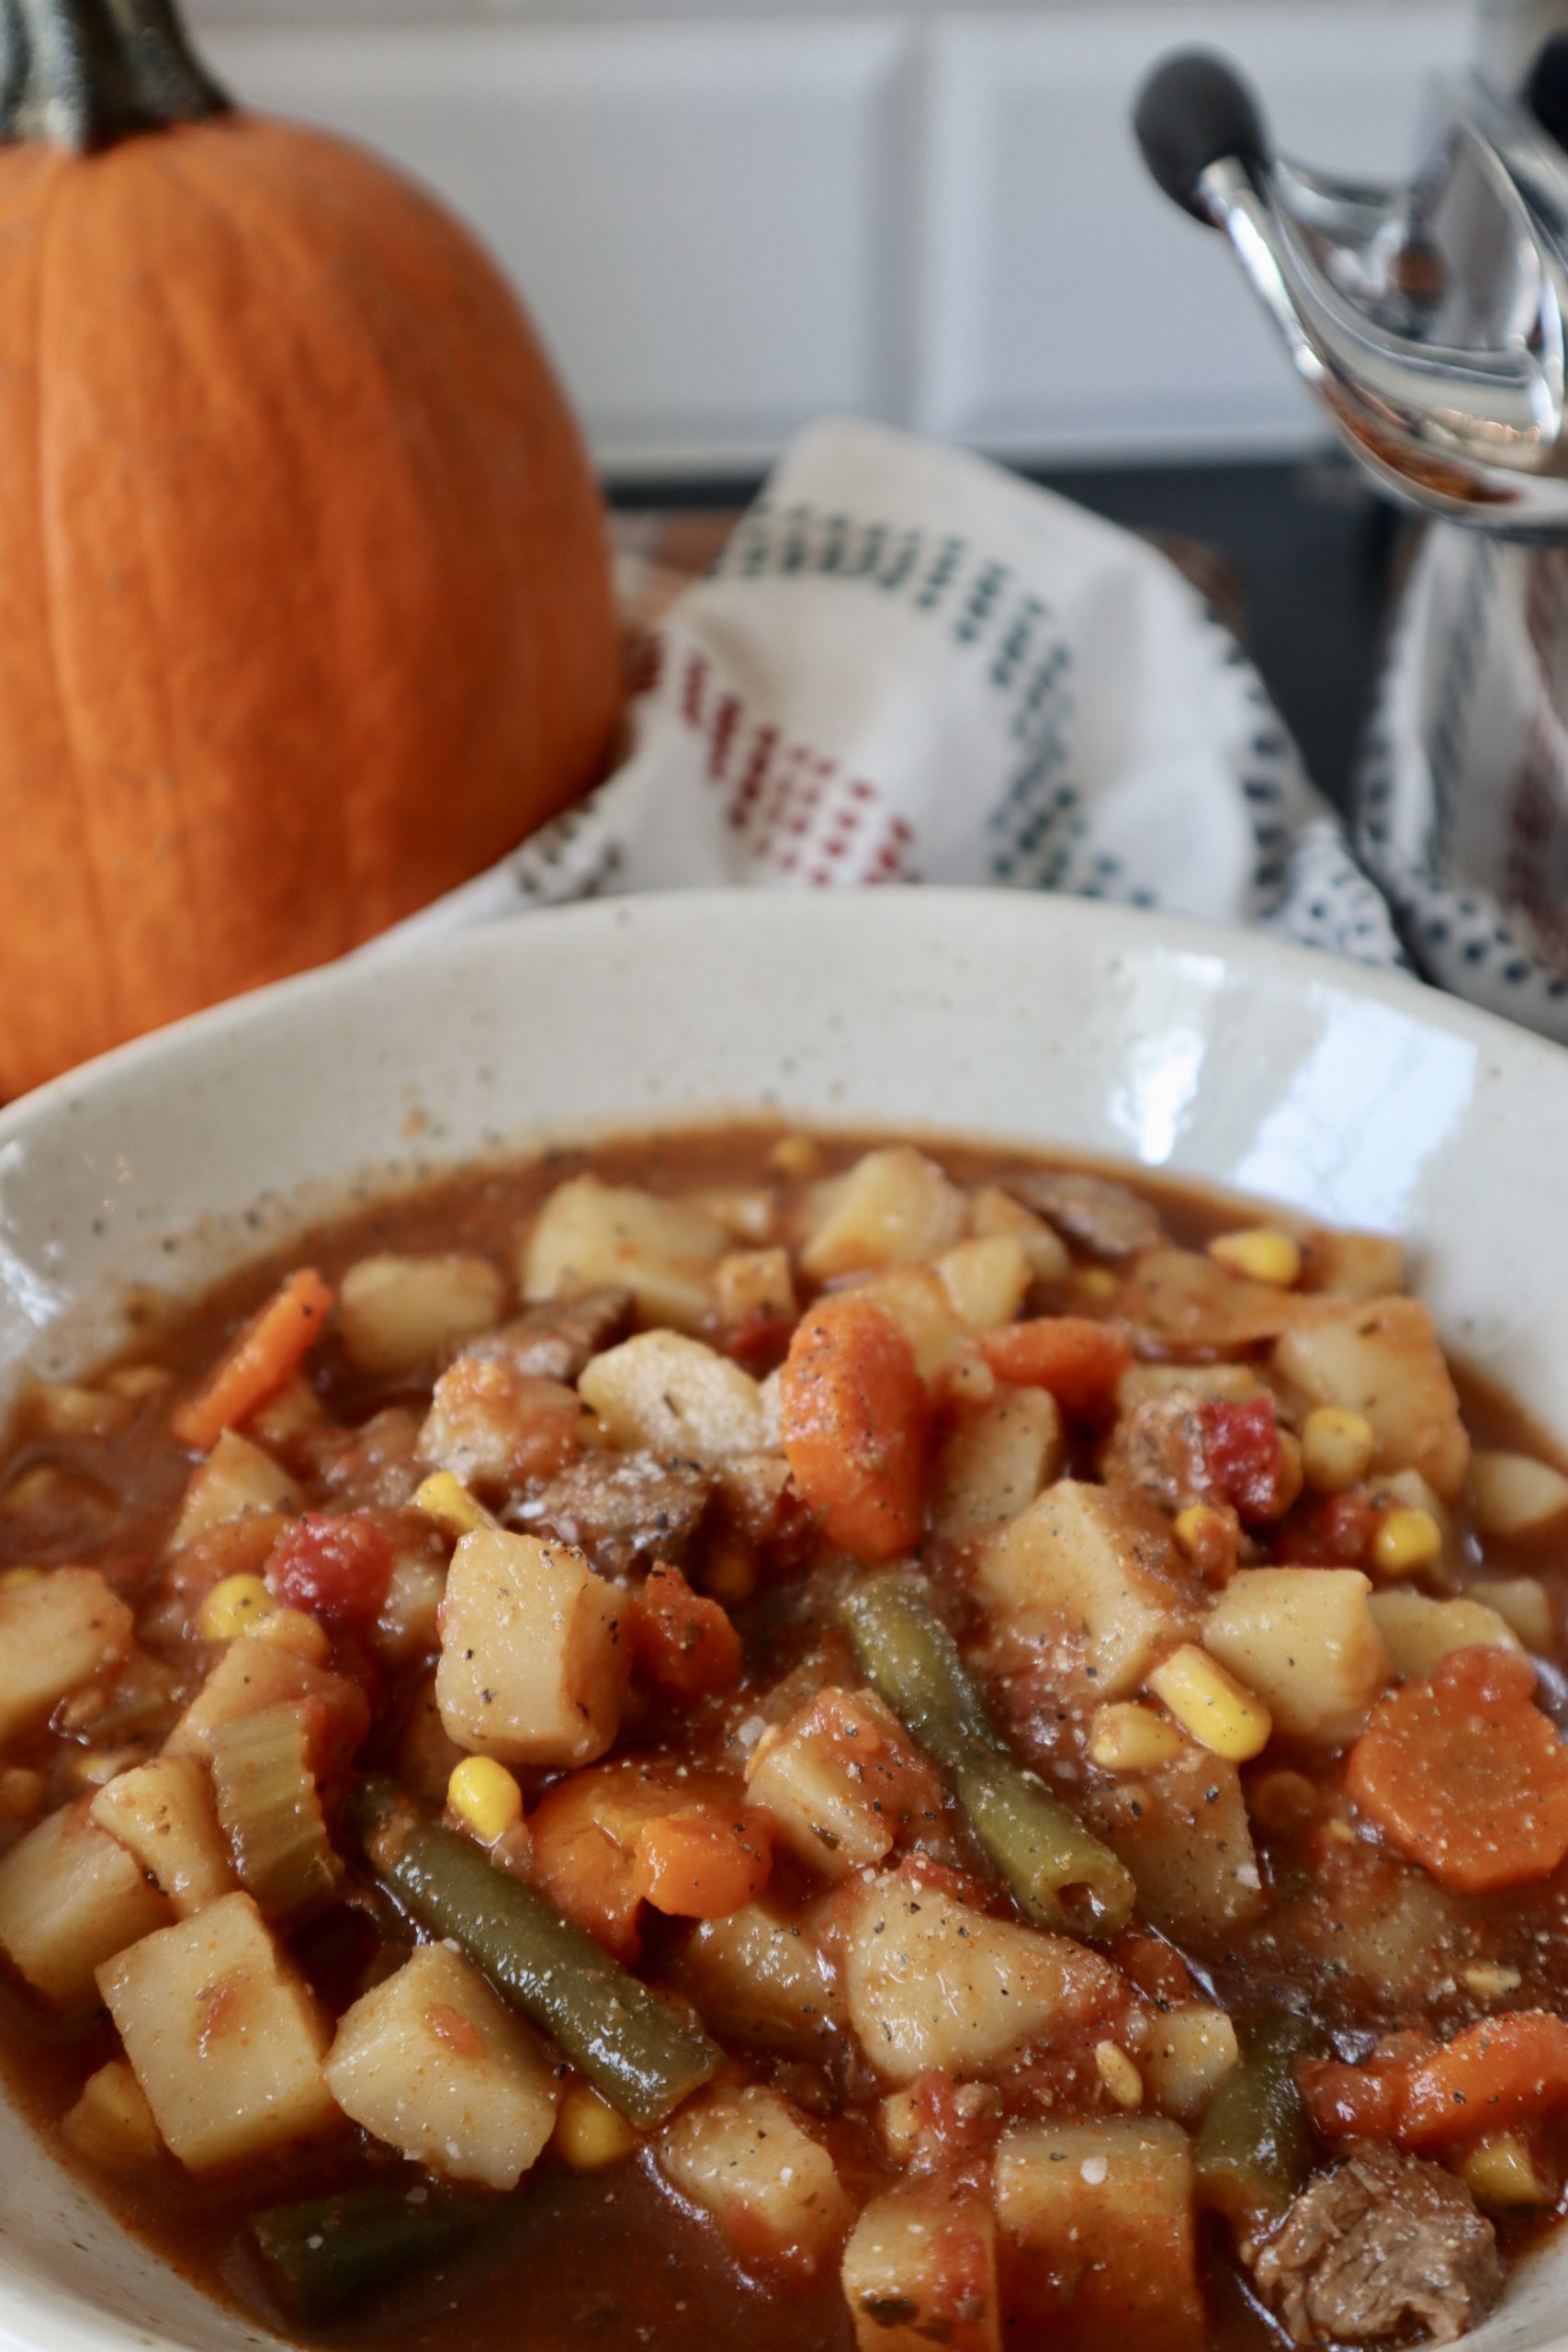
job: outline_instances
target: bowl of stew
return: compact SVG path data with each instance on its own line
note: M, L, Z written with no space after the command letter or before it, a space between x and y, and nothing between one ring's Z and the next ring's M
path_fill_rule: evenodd
M1416 988L1293 951L1106 909L923 891L796 899L719 894L581 907L284 986L126 1050L0 1115L0 2339L33 2352L294 2342L440 2352L473 2343L988 2352L1048 2341L1075 2352L1560 2340L1568 2143L1568 1255L1560 1206L1568 1065L1559 1051Z

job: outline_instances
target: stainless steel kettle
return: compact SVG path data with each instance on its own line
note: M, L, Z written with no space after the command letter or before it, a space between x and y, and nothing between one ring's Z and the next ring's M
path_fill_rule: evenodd
M1503 74L1483 68L1437 85L1438 128L1421 168L1408 185L1384 187L1327 177L1272 153L1257 101L1227 62L1203 51L1179 52L1155 68L1137 100L1135 128L1147 164L1161 187L1200 220L1224 230L1295 365L1354 455L1382 486L1422 510L1506 537L1568 538L1568 31L1542 42L1517 96Z

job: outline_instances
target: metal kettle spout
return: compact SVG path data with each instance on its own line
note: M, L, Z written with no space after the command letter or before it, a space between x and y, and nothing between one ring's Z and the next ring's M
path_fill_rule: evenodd
M1203 52L1180 52L1154 70L1138 100L1134 124L1146 164L1163 190L1201 221L1223 229L1303 379L1357 458L1388 490L1425 509L1504 533L1568 533L1568 284L1556 240L1551 176L1559 167L1524 119L1478 85L1466 85L1435 166L1408 187L1377 187L1325 178L1273 156L1256 100L1225 62Z

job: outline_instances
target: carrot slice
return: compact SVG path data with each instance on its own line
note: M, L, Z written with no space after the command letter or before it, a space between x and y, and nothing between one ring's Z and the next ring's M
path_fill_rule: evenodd
M1361 2065L1310 2060L1300 2069L1301 2088L1314 2129L1326 2139L1372 2139L1394 2143L1416 2154L1436 2153L1508 2127L1541 2122L1568 2109L1568 2020L1533 2009L1481 2020L1441 2046L1418 2047L1405 2056L1372 2057Z
M333 1301L333 1293L313 1268L294 1271L233 1342L204 1388L180 1408L171 1420L173 1434L182 1445L206 1452L227 1430L246 1419L286 1384L314 1340Z
M1404 2145L1420 2154L1518 2123L1540 2120L1568 2109L1568 2021L1536 2009L1485 2019L1458 2034L1448 2045L1416 2064L1408 2077L1399 2135Z
M743 1656L739 1637L725 1609L716 1600L695 1593L679 1570L665 1564L655 1564L633 1604L631 1634L634 1657L656 1683L677 1698L692 1699L732 1688L741 1676Z
M1410 1683L1381 1702L1348 1756L1345 1785L1355 1802L1398 1849L1425 1867L1440 1883L1463 1894L1483 1894L1544 1879L1568 1856L1568 1753L1551 1721L1532 1702L1534 1668L1518 1655L1477 1646L1451 1654L1427 1680Z
M931 1421L930 1403L908 1341L893 1319L873 1302L848 1292L823 1299L801 1318L780 1376L779 1405L784 1446L795 1487L831 1541L865 1562L887 1559L914 1548L924 1528L924 1487Z
M996 1376L1014 1385L1048 1389L1066 1414L1074 1419L1097 1419L1113 1409L1117 1385L1132 1360L1132 1349L1122 1333L1108 1324L1085 1317L1065 1316L1036 1318L999 1328L982 1336L979 1344L986 1361Z
M638 1833L633 1885L654 1907L669 1916L695 1918L725 1917L762 1891L772 1867L772 1835L767 1815L755 1808L734 1809L727 1813L706 1805L696 1804L647 1823Z

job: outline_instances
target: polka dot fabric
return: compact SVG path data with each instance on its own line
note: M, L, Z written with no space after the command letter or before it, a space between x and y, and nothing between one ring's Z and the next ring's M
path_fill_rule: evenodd
M706 572L673 594L626 582L655 618L640 638L627 755L604 786L495 868L389 935L396 938L592 895L707 884L803 888L942 882L1070 894L1251 925L1375 965L1399 962L1402 951L1385 908L1317 795L1249 662L1177 567L1149 545L985 462L861 423L817 426L795 444Z

